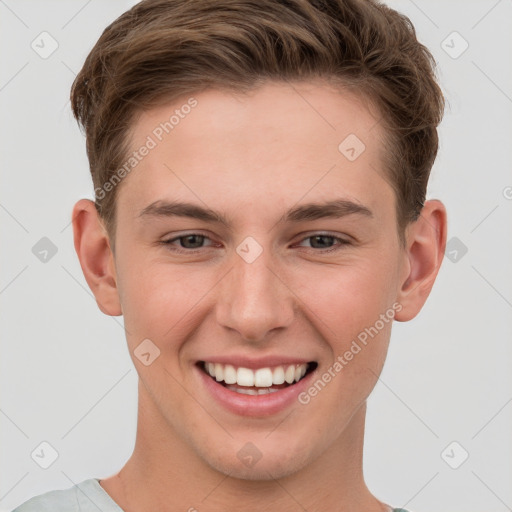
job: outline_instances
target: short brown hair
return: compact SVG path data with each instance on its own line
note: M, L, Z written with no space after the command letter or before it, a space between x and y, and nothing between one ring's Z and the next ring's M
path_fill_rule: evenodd
M435 77L435 60L427 48L418 42L414 28L408 17L374 0L143 0L122 15L106 28L88 56L71 89L71 103L74 115L86 132L87 152L95 191L108 181L125 159L129 145L129 133L136 115L145 110L209 88L219 88L240 91L250 90L267 81L297 81L322 78L341 84L377 106L385 132L383 163L387 178L395 190L398 227L401 241L405 225L418 218L424 203L429 175L438 150L437 127L444 113L444 97ZM118 186L100 198L96 192L96 206L112 237L115 229L115 199Z

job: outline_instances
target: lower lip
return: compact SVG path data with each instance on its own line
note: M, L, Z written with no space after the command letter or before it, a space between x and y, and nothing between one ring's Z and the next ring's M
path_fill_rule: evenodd
M309 387L309 384L315 374L317 369L306 375L298 382L278 391L262 395L248 395L238 393L227 388L220 384L208 375L201 368L195 367L199 373L202 381L207 390L219 404L229 411L238 415L247 416L267 416L275 414L298 402L298 395Z

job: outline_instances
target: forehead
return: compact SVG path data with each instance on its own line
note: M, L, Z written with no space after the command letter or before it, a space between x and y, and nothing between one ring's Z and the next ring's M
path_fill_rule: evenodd
M270 83L244 94L211 89L144 112L132 128L131 147L135 151L144 146L150 147L123 184L120 200L140 210L158 198L198 199L209 205L230 203L235 208L259 206L261 212L278 207L287 207L303 199L330 199L341 196L376 207L378 202L393 200L391 189L383 177L382 160L382 129L375 111L370 111L366 103L353 93L343 92L323 84L307 82L303 83Z

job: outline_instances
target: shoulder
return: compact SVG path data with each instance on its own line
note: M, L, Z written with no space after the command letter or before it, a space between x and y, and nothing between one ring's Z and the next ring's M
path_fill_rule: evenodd
M78 504L76 492L76 485L70 488L61 490L54 490L32 497L17 507L11 512L44 512L48 511L61 512L79 512L80 510Z
M65 489L49 491L31 498L24 502L11 512L88 512L96 504L104 505L103 512L118 511L114 505L115 505L100 487L97 479L89 479Z

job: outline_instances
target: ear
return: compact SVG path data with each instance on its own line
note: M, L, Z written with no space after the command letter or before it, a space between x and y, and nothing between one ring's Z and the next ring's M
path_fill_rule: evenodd
M103 313L112 316L117 316L122 314L117 285L113 253L110 246L110 240L93 202L86 199L81 199L75 205L73 210L72 219L75 249L85 278L96 299L98 306Z
M406 261L397 300L402 306L401 310L395 314L395 320L402 321L409 321L418 314L430 293L443 260L446 244L447 219L446 210L443 204L437 200L430 200L425 202L424 206L418 219L409 225L406 231Z

